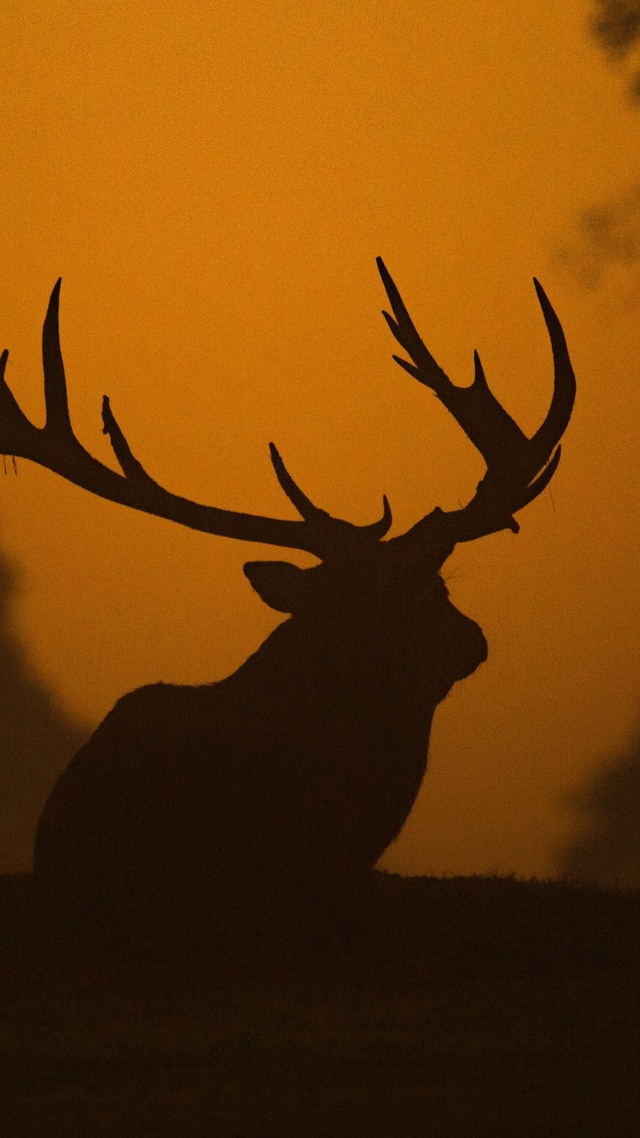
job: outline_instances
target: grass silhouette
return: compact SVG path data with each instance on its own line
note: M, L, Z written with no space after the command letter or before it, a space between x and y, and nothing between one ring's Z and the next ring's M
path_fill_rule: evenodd
M278 944L236 946L234 951L179 963L160 954L119 969L103 961L54 959L47 950L46 931L38 927L28 874L1 878L3 996L0 1072L4 1102L0 1130L13 1138L89 1135L246 1136L422 1135L451 1138L497 1135L636 1135L640 1103L639 892L591 889L566 883L494 877L439 879L372 874L367 901L333 936L318 934L315 944L284 936Z

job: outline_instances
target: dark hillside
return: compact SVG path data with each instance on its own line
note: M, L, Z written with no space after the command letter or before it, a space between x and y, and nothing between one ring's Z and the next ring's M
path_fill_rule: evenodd
M640 894L510 878L405 879L376 874L367 904L334 938L318 935L316 945L271 944L269 952L236 952L202 966L118 972L98 965L55 969L35 944L29 876L2 878L3 1014L0 1036L4 1134L19 1138L97 1135L254 1137L416 1135L440 1138L636 1135L640 1106Z

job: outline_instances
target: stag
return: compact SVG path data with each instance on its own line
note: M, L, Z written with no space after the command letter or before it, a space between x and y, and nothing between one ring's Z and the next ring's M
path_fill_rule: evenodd
M42 335L46 424L39 429L25 417L3 378L8 352L0 360L0 450L29 459L98 496L200 531L314 554L320 563L304 570L286 561L250 561L243 567L250 584L268 606L288 616L232 676L207 686L147 685L123 696L62 773L42 811L35 842L35 878L54 910L71 909L86 923L145 911L201 914L222 897L267 895L277 885L286 896L299 898L323 881L332 889L369 871L399 833L413 805L425 773L432 716L455 682L469 676L488 655L482 630L451 603L440 570L456 544L519 526L513 516L547 487L561 459L559 442L571 415L576 385L561 325L540 284L533 281L551 342L555 376L553 396L544 424L529 439L489 390L477 352L474 382L466 388L455 387L426 349L381 258L376 262L394 315L383 313L394 336L411 360L393 357L407 373L434 392L481 454L488 468L469 503L451 512L436 508L401 535L385 540L393 520L386 497L381 519L361 527L319 509L294 481L274 444L269 447L275 476L302 520L280 520L202 505L170 493L153 480L132 452L104 396L101 417L121 473L94 459L75 437L70 422L58 322L60 280L51 295Z

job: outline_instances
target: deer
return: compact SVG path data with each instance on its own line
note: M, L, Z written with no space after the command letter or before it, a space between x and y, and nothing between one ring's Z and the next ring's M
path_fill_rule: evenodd
M394 337L410 358L392 356L403 370L434 393L481 455L487 468L468 504L446 511L437 506L400 535L388 537L393 518L386 496L379 520L358 526L315 505L294 480L273 442L270 461L281 489L300 515L298 520L264 517L198 503L171 493L153 480L133 453L104 395L101 421L120 471L98 461L78 442L71 425L59 331L60 279L51 293L42 336L46 422L38 429L23 413L4 379L8 351L0 357L0 451L30 460L99 497L204 533L310 553L318 562L307 569L279 560L247 561L243 573L264 603L286 617L233 675L203 686L152 683L122 696L60 776L42 809L35 840L34 877L52 912L72 914L82 926L133 920L136 913L174 914L198 924L212 909L219 914L231 896L250 908L257 898L280 896L293 905L364 878L398 836L414 804L424 778L434 712L456 683L471 675L487 657L487 643L480 626L453 605L440 570L456 546L504 530L519 531L515 515L543 492L556 472L575 397L575 379L562 326L538 280L534 284L550 340L554 367L553 396L544 422L529 439L490 391L477 351L473 383L465 388L453 384L426 348L381 257L376 262L393 314L382 312Z

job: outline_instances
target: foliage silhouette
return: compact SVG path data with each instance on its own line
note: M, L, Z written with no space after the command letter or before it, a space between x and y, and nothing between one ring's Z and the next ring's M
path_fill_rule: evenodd
M11 605L17 584L18 573L0 554L0 864L5 872L23 871L31 867L35 829L42 806L55 780L89 733L66 714L55 698L29 667L24 650L13 631Z
M597 0L591 22L591 30L600 46L604 50L611 60L617 63L624 63L634 56L640 43L640 0ZM634 65L630 88L630 94L634 100L640 99L640 73Z
M49 916L67 927L108 933L119 943L137 933L174 942L229 921L231 929L321 920L348 913L372 866L398 834L411 809L425 772L432 716L438 703L486 658L487 646L480 628L451 604L439 570L457 543L518 526L513 515L541 493L558 467L561 439L574 406L575 382L561 325L541 287L535 284L553 350L555 382L549 413L530 440L490 393L477 353L474 383L469 388L454 387L425 347L382 260L377 264L394 314L384 314L392 332L412 361L394 357L404 370L437 394L485 459L487 471L468 505L449 512L436 508L401 535L382 542L392 523L388 502L380 521L359 528L316 507L294 481L272 443L271 458L277 478L303 521L283 521L204 506L177 497L156 484L133 455L105 396L102 420L123 474L98 463L74 437L70 423L58 327L59 284L54 288L42 333L47 423L41 431L28 422L5 383L0 386L0 448L35 461L100 496L199 530L313 552L322 563L304 571L287 562L249 562L244 573L266 604L290 615L232 677L198 688L158 684L135 690L121 699L63 773L44 807L34 844L36 881Z
M607 887L640 888L640 724L627 748L605 761L571 796L569 802L579 820L579 832L560 854L558 860L560 872L569 879Z
M569 267L584 287L590 290L599 287L609 271L636 265L640 256L640 184L633 182L621 188L613 196L579 211L575 234L562 242L556 254L559 261ZM589 31L610 62L626 76L632 106L640 103L640 69L638 55L640 44L640 0L596 0L589 23Z
M582 286L589 290L600 287L608 271L622 267L627 269L637 264L640 257L640 185L634 184L623 190L614 197L583 210L578 218L576 238L562 247L558 252L558 259L574 271Z

